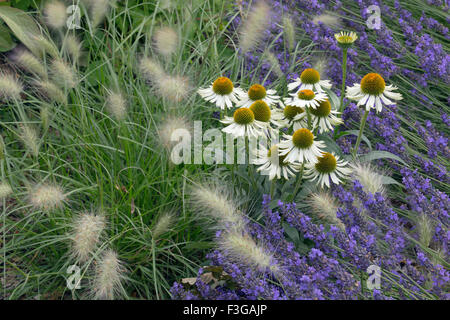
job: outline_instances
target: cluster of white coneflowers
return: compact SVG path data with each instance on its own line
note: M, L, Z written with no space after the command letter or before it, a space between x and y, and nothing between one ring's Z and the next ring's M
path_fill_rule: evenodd
M330 187L331 183L340 184L351 172L348 162L341 159L335 153L328 151L324 142L317 139L317 135L330 132L343 122L339 117L343 110L343 99L345 92L341 92L341 105L332 105L330 95L332 85L329 80L323 80L317 69L309 68L302 71L299 77L287 86L289 97L281 98L275 90L267 88L260 84L252 84L247 91L237 86L228 77L222 76L214 80L209 87L199 89L198 92L204 100L214 104L224 112L220 122L226 125L222 130L235 138L242 137L250 139L262 136L274 140L281 128L285 133L281 142L273 141L269 150L256 151L257 157L253 164L259 165L258 171L268 172L270 180L283 178L287 180L299 174L295 195L302 178L310 179L322 187ZM365 106L365 112L361 122L360 131L353 153L355 158L361 139L362 132L370 109L374 109L379 113L384 105L391 105L402 98L400 94L394 92L395 86L386 86L381 74L370 73L362 78L361 83L347 88L346 97L358 102L358 106ZM354 32L342 32L334 36L345 52L358 37ZM235 108L231 117L226 115L227 110Z

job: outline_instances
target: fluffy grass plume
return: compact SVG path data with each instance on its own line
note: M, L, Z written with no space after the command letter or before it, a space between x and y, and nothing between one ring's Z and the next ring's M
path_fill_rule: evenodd
M323 13L323 14L315 16L312 20L313 23L316 24L322 23L331 28L335 30L337 30L341 28L342 27L342 23L341 19L337 16L329 12L328 12Z
M232 193L230 191L227 187L222 185L217 181L211 181L213 182L192 185L190 192L191 197L190 202L194 210L198 215L212 219L216 222L217 227L223 229L231 228L238 230L243 230L245 225L244 217L238 208L238 204L233 199Z
M152 231L152 235L153 239L157 239L162 235L169 231L175 222L175 214L171 212L164 212L164 213L160 215L157 222L153 228Z
M54 83L50 81L35 81L35 85L44 96L51 101L57 102L63 104L67 104L67 97L61 89Z
M78 261L83 262L87 261L92 255L97 247L103 231L106 225L106 221L104 215L86 212L81 214L75 218L72 224L73 233L72 236L72 254Z
M144 57L139 60L139 70L142 75L146 80L156 82L160 79L165 76L165 72L162 67L158 62L151 58L147 57Z
M75 72L72 67L67 64L67 63L60 59L57 59L52 62L51 69L52 77L53 81L63 87L71 89L75 87L78 83L77 76Z
M3 100L7 101L12 100L17 100L19 99L23 89L23 87L19 80L14 76L12 74L0 72L0 99Z
M20 138L27 149L35 158L39 155L39 151L40 145L39 138L37 130L33 126L26 124L21 124L19 127L20 132L19 133Z
M433 238L435 232L434 227L434 225L431 219L424 214L421 214L418 218L417 224L417 228L419 236L419 240L422 245L426 248L428 248Z
M257 244L249 235L233 231L231 232L226 232L218 244L220 248L235 260L254 268L263 272L269 270L273 272L277 272L280 270L278 266L273 263L274 260L272 255L262 246Z
M74 63L78 63L82 54L82 44L79 39L75 36L71 34L67 36L66 36L63 43L63 49L71 58Z
M0 199L4 199L11 195L12 193L12 189L10 185L8 183L4 182L0 182Z
M178 33L172 28L167 26L163 26L165 27L158 28L155 32L153 36L153 41L154 41L157 52L166 58L169 58L173 54L174 54L177 48L178 44Z
M90 15L92 26L95 27L99 25L103 20L108 12L110 0L89 0L90 11Z
M187 97L190 88L188 78L176 75L175 76L169 75L161 76L156 83L157 87L157 91L161 97L166 99L170 102L175 103L179 102L183 100Z
M240 29L239 46L243 53L246 53L257 46L262 39L265 30L269 27L270 21L270 8L265 1L260 1L253 5L250 12L244 21Z
M40 184L42 185L37 185L31 188L29 192L29 199L30 203L34 208L39 209L45 211L50 211L54 209L62 207L66 197L61 186L49 184Z
M15 64L25 71L38 76L45 79L47 76L47 72L45 67L41 61L30 52L23 48L15 48L9 56L10 60Z
M384 194L385 190L382 179L382 175L375 171L375 169L369 164L365 164L357 163L352 165L352 169L354 178L358 180L364 188L365 192L369 192L373 194L379 192Z
M127 106L126 101L121 93L113 91L109 92L106 100L106 104L108 111L112 114L115 119L119 121L123 120L126 116L127 112Z
M192 128L187 118L183 117L169 116L161 123L158 129L158 134L161 145L169 151L171 150L173 146L176 142L172 141L172 137L175 131L179 129L183 129L191 132Z
M95 276L92 289L94 298L100 300L112 300L121 296L122 289L123 291L122 284L125 270L121 262L118 258L117 253L112 250L108 250L103 253L101 259L97 263L95 271Z
M308 200L308 203L311 208L313 213L321 220L335 225L341 228L345 228L342 222L336 215L338 209L338 205L333 197L328 193L324 191L319 192L311 194Z
M64 3L56 0L53 0L46 3L43 10L45 23L52 29L60 29L64 27L68 18L67 9Z
M293 49L295 46L295 27L294 23L290 17L288 16L283 16L282 20L283 30L287 44L287 45L289 49Z

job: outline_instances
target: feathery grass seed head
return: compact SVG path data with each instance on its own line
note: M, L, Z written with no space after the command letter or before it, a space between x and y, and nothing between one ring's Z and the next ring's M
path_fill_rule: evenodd
M93 294L95 299L102 300L111 300L120 297L121 291L123 290L122 283L124 279L125 268L123 267L122 263L118 258L117 253L112 250L106 250L99 261L97 261L93 286Z
M170 212L166 212L159 216L159 217L157 222L154 227L153 226L152 233L153 239L157 239L162 235L169 231L175 221L175 217L174 213Z
M106 226L106 221L104 216L100 214L95 214L87 212L79 215L75 218L72 224L73 233L72 236L72 253L77 260L81 262L85 262L91 257L99 242L102 233Z
M63 91L55 84L53 82L47 81L36 81L35 84L39 89L42 94L43 94L51 101L57 102L63 104L67 104L67 98Z
M23 48L18 48L13 50L9 57L13 63L17 65L24 70L45 79L47 77L47 73L43 63L30 52Z
M21 124L19 128L20 130L20 138L25 146L28 150L33 156L37 157L39 153L39 147L40 149L38 133L36 129L30 125L26 124Z
M67 63L60 59L53 60L51 67L52 75L54 82L59 84L64 87L71 89L75 87L78 81L75 72L72 67L67 64Z
M64 27L68 18L67 13L67 9L64 3L57 0L53 0L46 3L44 9L44 13L45 23L50 27L54 29L59 29Z
M153 37L155 44L156 50L164 57L168 58L176 51L178 44L178 34L173 28L165 26L167 27L162 27L156 30Z
M265 1L260 1L252 6L252 9L246 18L241 25L240 30L239 45L243 53L246 53L255 47L260 42L264 35L264 31L269 27L270 23L270 8Z
M360 182L366 192L369 192L373 194L379 192L383 194L385 190L383 183L382 175L377 172L370 164L355 163L351 165L353 177Z
M66 198L66 197L61 186L55 185L46 184L42 184L33 187L29 193L29 199L32 206L37 209L48 211L61 207Z
M22 85L16 77L11 74L7 73L0 73L0 99L7 101L20 99L20 96L24 87Z
M107 98L106 105L109 111L114 117L115 119L120 121L124 119L126 115L127 109L126 101L121 93L114 92L110 92Z
M0 199L4 199L11 195L12 193L12 189L10 185L8 183L4 182L0 182Z

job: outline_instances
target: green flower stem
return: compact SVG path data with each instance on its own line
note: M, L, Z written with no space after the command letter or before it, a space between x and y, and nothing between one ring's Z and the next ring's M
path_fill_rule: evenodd
M347 58L347 52L348 48L343 48L343 54L342 73L342 83L340 101L339 112L341 112L341 114L344 110L344 105L343 98L344 100L346 82Z
M357 151L359 147L361 141L362 135L365 125L369 113L366 109L362 119L361 120L360 128L356 143L355 144L353 151L353 158L356 159Z
M274 192L276 189L277 179L275 178L271 180L270 191L271 200L273 198Z
M311 116L310 112L309 107L304 108L306 109L307 117L307 122L308 128L311 132L312 128L312 123Z
M293 201L295 198L301 185L303 175L304 167L304 162L303 162L298 176L297 179L295 188L291 198L290 201Z

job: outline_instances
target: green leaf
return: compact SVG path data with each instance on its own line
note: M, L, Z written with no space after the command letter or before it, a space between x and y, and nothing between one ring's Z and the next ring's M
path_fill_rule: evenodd
M328 89L324 89L324 90L327 94L329 98L330 103L331 103L333 111L334 110L339 110L340 101L336 94L332 91Z
M294 228L286 222L283 221L282 224L284 230L288 236L292 241L296 245L300 243L300 237L297 229Z
M4 26L2 25L0 25L0 52L5 52L10 50L14 48L16 44L14 42L11 37L10 31Z
M11 30L14 35L34 54L39 57L40 51L36 42L32 38L41 36L40 30L32 17L25 12L18 9L5 6L0 6L0 17L8 26Z
M369 162L374 160L383 159L390 159L395 160L401 163L406 166L409 166L399 157L398 156L386 151L372 151L368 153L360 156L359 159L362 162Z
M347 130L349 131L344 131L339 134L339 138L340 137L348 135L353 135L358 136L359 132L359 130ZM361 138L368 146L370 150L371 152L372 150L372 146L370 141L363 133L361 137Z
M381 175L381 180L383 185L387 185L392 184L398 185L403 187L403 184L400 183L394 179L388 176Z
M337 144L332 138L325 134L318 134L317 136L317 140L322 141L324 142L326 146L326 150L324 151L333 152L338 156L342 156L342 152L341 148Z

